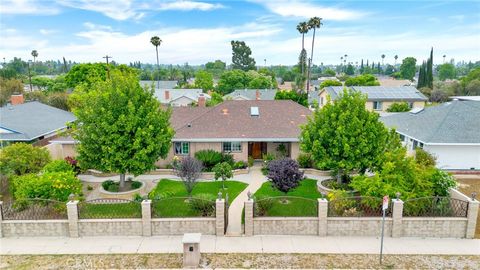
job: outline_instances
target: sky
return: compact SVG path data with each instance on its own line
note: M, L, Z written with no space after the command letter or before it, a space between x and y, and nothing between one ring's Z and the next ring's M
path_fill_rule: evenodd
M376 62L381 61L381 55L386 54L385 63L394 63L394 55L398 55L400 60L411 55L421 62L429 57L430 47L434 47L434 63L442 63L444 54L448 62L452 57L456 61L480 61L480 1L385 1L345 1L277 0L217 1L121 0L0 0L0 56L8 61L16 57L32 59L30 52L35 49L39 54L38 60L65 59L78 62L100 62L107 53L118 63L139 62L156 63L155 48L150 42L151 37L157 35L163 40L159 52L160 64L185 64L197 65L218 59L231 64L231 40L244 40L252 50L252 54L258 65L287 65L295 64L301 49L301 36L296 29L297 24L314 16L322 18L323 25L316 31L313 64L339 64L341 56L347 55L347 61L355 63L362 59ZM306 49L310 56L313 30L305 36Z

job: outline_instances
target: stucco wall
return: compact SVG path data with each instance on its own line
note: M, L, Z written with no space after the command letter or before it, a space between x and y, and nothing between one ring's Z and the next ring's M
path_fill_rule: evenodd
M200 233L208 235L215 235L215 218L158 218L156 219L152 219L152 235L180 235L186 233Z
M402 221L402 236L407 237L424 237L447 238L464 238L466 234L467 218L442 218L438 217L432 218L423 217L419 218L408 218L404 217Z
M437 159L437 167L444 169L461 169L468 170L471 168L480 169L480 145L475 146L473 145L424 145L424 149L434 155Z
M25 220L11 221L13 220L6 221L4 220L1 225L2 232L4 237L65 237L69 235L68 230L68 220Z
M188 106L195 101L191 99L186 97L181 97L179 98L174 100L169 103L173 106Z
M398 100L396 101L382 101L382 109L377 111L380 111L386 112L389 107L394 103L404 102L406 101ZM425 104L425 102L423 101L414 101L413 104L412 108L424 108ZM366 108L369 110L374 111L373 106L373 101L367 101L366 104ZM407 101L407 103L411 103L409 102ZM378 110L374 110L376 111Z
M257 217L253 219L254 229L254 234L257 235L318 235L318 218L314 217Z
M77 155L74 146L74 144L53 144L51 143L44 146L49 152L53 160L59 159L63 159L68 156L73 157Z
M82 236L142 236L142 219L84 219L78 221L79 229L79 235Z
M380 236L381 232L382 218L378 217L366 217L360 218L346 217L336 218L330 217L332 218L327 218L327 236ZM391 218L385 218L385 227L384 236L391 236L392 220Z

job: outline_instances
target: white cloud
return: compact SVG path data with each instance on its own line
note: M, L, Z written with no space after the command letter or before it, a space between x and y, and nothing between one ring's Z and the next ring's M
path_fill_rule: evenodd
M156 8L158 10L175 10L186 11L195 10L208 11L216 9L224 8L224 6L218 3L214 4L210 3L193 1L170 1L166 3L161 3L159 4L159 8ZM154 8L155 10L155 5L151 7Z
M263 6L270 11L283 17L292 18L303 18L307 19L313 17L320 17L326 20L335 21L355 20L364 17L368 13L357 11L334 7L329 7L318 5L315 3L307 1L289 0L249 0Z
M41 29L39 30L40 34L45 35L49 35L53 34L57 32L57 30L49 29Z
M59 8L53 5L46 5L43 1L27 0L0 0L0 14L25 14L48 15L52 15L57 14L60 12Z

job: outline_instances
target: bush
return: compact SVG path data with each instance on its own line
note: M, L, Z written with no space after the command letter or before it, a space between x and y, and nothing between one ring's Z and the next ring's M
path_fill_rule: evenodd
M388 109L387 107L387 112L407 112L411 110L407 102L396 102L392 104L391 105Z
M189 204L192 209L197 212L201 213L202 216L212 216L215 210L215 202L216 198L214 195L210 194L198 194L194 196L193 197L193 198L189 200Z
M267 177L277 189L285 193L294 188L298 186L299 182L303 179L304 173L299 170L299 166L297 162L289 158L283 158L285 159L271 161L268 166L268 173Z
M215 180L222 179L222 187L224 190L225 186L224 185L226 180L229 178L233 177L232 168L227 162L223 162L214 166L213 171L215 173L214 178L215 176Z
M452 175L447 172L440 170L436 168L432 168L431 173L429 178L433 185L432 187L433 189L434 195L439 196L449 196L449 189L451 188L455 188L457 184L457 183Z
M92 191L94 188L90 185L88 185L87 188L87 190Z
M266 197L260 196L257 198L255 198L255 210L257 215L260 216L265 216L272 207L274 203L274 199L270 197Z
M76 175L78 175L81 171L81 169L79 165L78 166L78 162L75 158L68 156L66 158L65 156L65 161L71 165Z
M249 156L248 159L248 166L251 167L254 165L254 158L251 156Z
M48 164L44 166L43 171L44 173L53 172L70 172L74 173L73 168L67 161L63 160L55 160L48 163Z
M104 190L109 191L110 187L110 186L115 185L115 182L112 180L107 180L103 182L102 181L102 186Z
M135 193L133 197L133 201L137 202L141 202L143 201L143 197L138 193Z
M417 164L422 165L426 167L434 167L436 164L436 158L428 152L422 149L417 147L415 150L415 160Z
M202 169L202 163L198 160L189 156L186 156L177 164L175 169L177 174L182 180L188 194L191 195L193 189L197 182L197 180L200 176Z
M19 175L31 173L35 173L40 172L45 165L50 162L51 159L49 153L45 148L35 147L30 144L22 143L14 143L0 150L0 173L7 175Z
M14 198L18 200L30 198L36 198L49 199L63 201L67 201L70 194L78 195L81 193L82 185L79 179L76 178L72 172L49 172L41 175L30 174L14 177L12 182L14 193L13 192Z
M238 161L234 163L233 169L244 169L248 167L248 164L244 161Z
M131 188L133 189L137 189L141 187L142 185L142 183L138 181L133 181L131 184Z
M195 158L200 161L201 161L205 171L211 171L211 170L216 164L221 163L224 158L224 156L219 152L210 149L208 150L201 150L196 152L195 154Z
M312 168L313 166L313 160L311 154L307 153L300 153L297 159L298 164L299 163L300 168Z

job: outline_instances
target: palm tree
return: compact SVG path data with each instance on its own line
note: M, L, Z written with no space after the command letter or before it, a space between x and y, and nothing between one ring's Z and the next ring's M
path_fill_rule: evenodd
M308 26L307 22L300 22L297 26L297 30L298 30L301 35L302 33L302 53L304 49L304 36L309 30L309 24ZM303 77L304 75L304 68L302 64L301 66L301 71Z
M381 55L382 61L382 65L383 67L384 63L385 54L383 54Z
M398 55L395 55L394 57L395 61L394 65L396 66L397 58L398 60Z
M323 19L318 17L312 17L314 18L310 18L310 19L308 22L309 29L313 29L313 32L312 47L310 60L308 64L307 81L307 92L309 92L310 79L311 69L311 63L313 60L314 43L315 39L316 29L321 27L322 23L321 20Z
M152 45L154 45L156 49L157 68L157 88L159 88L159 64L158 51L158 47L161 45L162 41L158 36L153 36L150 41Z
M38 57L38 53L37 50L32 50L31 55L33 56L34 60L33 61L35 65L36 57Z
M446 55L444 53L443 58L443 63L445 63Z

